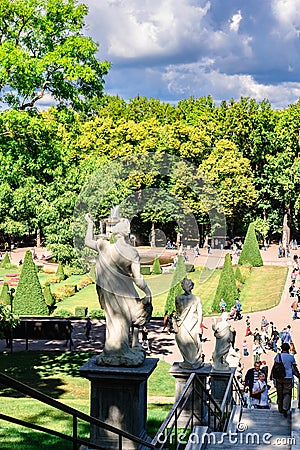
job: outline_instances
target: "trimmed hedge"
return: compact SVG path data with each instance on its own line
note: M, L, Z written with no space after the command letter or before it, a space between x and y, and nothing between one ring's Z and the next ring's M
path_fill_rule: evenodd
M238 263L241 265L250 265L254 267L259 267L263 266L263 262L256 236L255 229L255 223L250 223L247 232L245 240L241 254Z
M88 307L76 307L75 310L75 316L78 317L87 317L88 313Z
M162 272L162 270L160 264L159 259L156 255L153 265L152 270L152 274L157 275L161 274Z
M60 278L60 280L65 280L67 277L64 271L64 270L63 266L61 262L59 262L56 273L56 276Z
M8 294L9 288L9 286L7 282L4 282L3 285L0 296L0 303L6 305L10 305L10 295Z
M7 269L9 269L13 267L12 263L11 263L9 255L7 251L6 252L4 258L1 263L1 267Z
M212 307L213 311L220 312L219 303L223 297L227 305L227 311L235 304L235 301L238 296L238 291L230 254L228 252L225 257L224 266L223 266L217 289L213 303Z
M48 309L44 297L40 282L38 277L36 268L32 258L31 252L28 250L25 255L24 261L21 272L19 281L13 303L13 312L22 315L48 315Z
M151 273L151 267L149 266L141 266L140 269L140 273L143 275L150 275Z

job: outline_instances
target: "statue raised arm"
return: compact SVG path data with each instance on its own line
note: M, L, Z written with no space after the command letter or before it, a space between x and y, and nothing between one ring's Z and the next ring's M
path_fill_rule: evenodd
M142 347L138 342L138 327L143 325L150 319L152 310L152 300L151 293L140 271L139 255L136 249L129 244L130 222L122 217L112 230L117 241L113 244L103 238L95 240L93 236L93 222L89 213L85 217L88 224L85 240L85 245L98 252L96 259L96 287L101 308L105 310L106 324L106 339L103 351L96 359L97 365L123 366L134 367L143 364L145 353ZM145 297L141 300L136 290L135 285L145 293ZM131 346L129 342L129 331L133 325L134 332Z

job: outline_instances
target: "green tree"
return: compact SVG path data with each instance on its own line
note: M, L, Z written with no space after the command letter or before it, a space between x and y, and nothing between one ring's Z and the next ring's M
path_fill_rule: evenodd
M157 275L161 274L162 272L162 270L160 264L159 258L157 255L154 260L152 270L152 274Z
M10 299L10 294L8 293L9 289L9 286L7 282L4 282L3 285L0 296L0 303L6 305L10 305L11 297Z
M169 292L167 298L165 306L165 311L173 312L171 311L175 310L175 300L176 296L182 293L183 291L181 284L182 280L185 278L186 274L187 274L183 256L182 255L178 255L177 263Z
M15 108L23 109L34 106L45 94L49 94L61 105L69 104L76 108L82 108L86 101L102 94L104 83L103 76L107 74L110 65L106 62L99 62L96 57L97 45L92 39L83 35L84 19L88 10L87 5L79 4L77 0L0 0L0 29L1 33L0 50L0 88L2 92L2 101Z
M38 277L36 267L32 258L31 252L28 250L25 255L24 261L13 304L13 312L22 315L48 315L48 310L40 283Z
M251 170L250 161L239 152L237 146L228 140L220 140L215 146L208 158L204 160L200 167L202 171L215 188L219 196L225 212L226 218L230 232L233 236L237 226L240 226L241 219L250 209L257 199L257 196L254 185L254 178Z
M229 309L235 304L235 301L238 296L238 291L230 254L226 253L225 259L223 267L221 273L218 285L214 299L212 307L213 311L219 311L219 303L223 297Z
M244 244L242 250L238 263L242 265L250 265L256 267L263 266L263 262L259 248L256 236L255 229L255 223L253 222L249 224Z

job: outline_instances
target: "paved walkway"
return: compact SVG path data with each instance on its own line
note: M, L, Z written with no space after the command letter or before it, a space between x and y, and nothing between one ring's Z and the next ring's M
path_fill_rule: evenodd
M272 320L279 330L290 323L292 327L292 334L296 349L300 349L300 321L291 321L292 315L290 306L291 302L288 292L288 287L290 284L290 276L288 276L286 285L279 305L265 312L258 312L250 313L251 325L252 330L257 327L260 328L261 315L265 315L269 321ZM149 339L151 343L151 357L157 357L171 364L175 361L181 361L181 356L177 348L173 334L169 335L167 332L162 330L163 325L162 320L152 319L150 326ZM74 334L74 350L81 351L92 350L99 351L103 348L105 331L105 322L93 320L92 337L92 342L88 343L85 338L84 333L84 325L85 321L78 321L74 322L75 329ZM206 265L210 267L222 266L227 251L213 250L209 256L204 249L200 249L202 254L193 262L197 265ZM280 265L292 267L292 256L298 252L292 251L291 258L277 258L277 245L271 245L267 251L261 251L265 265ZM203 343L203 349L205 356L205 362L209 362L213 351L215 342L211 328L212 318L204 318L204 323L208 328L205 332L205 336L208 340ZM45 349L50 350L59 350L66 349L63 342L59 341L29 341L29 350ZM245 319L238 321L230 321L237 332L235 347L242 349L242 344L244 339L245 327ZM253 362L252 351L253 338L248 336L249 357L242 357L242 361L246 369L252 366ZM11 253L13 261L17 261L25 254L26 249L17 249ZM273 351L267 351L267 353L262 355L262 360L265 360L270 367L274 357ZM14 351L25 350L25 341L14 341ZM0 343L0 351L7 351L4 339ZM44 248L37 251L39 257L46 252Z

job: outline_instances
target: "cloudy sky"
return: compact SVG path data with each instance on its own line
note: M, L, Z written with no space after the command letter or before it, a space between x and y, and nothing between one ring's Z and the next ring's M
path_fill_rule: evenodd
M282 108L297 101L300 95L300 0L83 0L88 4L90 11L86 19L86 33L99 43L99 59L108 60L113 64L106 79L106 93L113 95L117 94L127 100L137 95L158 98L162 101L175 102L183 98L205 96L210 94L217 103L223 100L238 99L242 96L252 97L259 101L268 98L274 108Z

